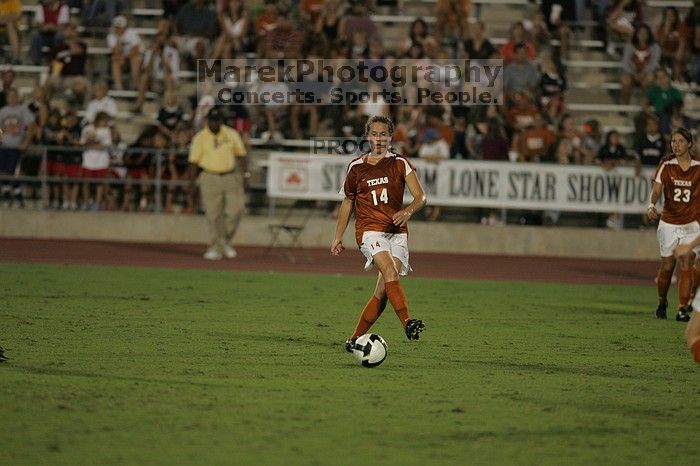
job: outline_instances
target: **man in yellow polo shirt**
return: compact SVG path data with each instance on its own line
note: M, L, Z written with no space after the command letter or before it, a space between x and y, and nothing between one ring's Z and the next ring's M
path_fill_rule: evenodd
M202 204L205 210L209 228L209 247L203 257L209 260L219 260L223 257L234 258L238 254L230 244L243 215L245 206L244 175L246 171L246 150L238 132L232 128L222 124L222 114L220 109L215 107L207 114L207 125L194 136L190 147L189 162L201 170L197 180L200 190Z

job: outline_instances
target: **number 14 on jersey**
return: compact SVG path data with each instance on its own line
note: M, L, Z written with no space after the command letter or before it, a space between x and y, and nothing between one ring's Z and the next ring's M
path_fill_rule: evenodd
M372 190L371 193L372 198L374 206L378 205L380 201L387 205L388 201L388 195L387 188L383 188L380 193L378 199L377 196L377 190Z

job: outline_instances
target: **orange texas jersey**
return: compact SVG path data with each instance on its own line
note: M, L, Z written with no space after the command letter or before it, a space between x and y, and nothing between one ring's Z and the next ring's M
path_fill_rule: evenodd
M697 220L699 210L697 205L700 201L700 161L691 158L690 167L684 171L675 157L671 155L664 158L660 161L653 178L654 182L662 184L664 197L664 204L661 219L667 223L677 225L687 224Z
M407 226L399 227L394 225L392 221L393 215L402 209L405 186L405 177L415 169L411 163L404 157L388 152L387 155L374 165L367 162L367 155L357 158L349 164L344 187L345 196L354 202L355 212L356 239L359 246L361 244L363 232L374 231L390 233L408 233Z

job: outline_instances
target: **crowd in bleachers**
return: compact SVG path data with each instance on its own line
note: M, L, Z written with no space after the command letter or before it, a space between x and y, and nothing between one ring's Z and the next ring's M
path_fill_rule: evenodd
M621 164L654 165L665 151L664 140L674 126L695 127L684 110L681 87L691 92L700 81L700 7L661 9L662 15L649 15L642 0L543 0L534 2L515 19L504 41L490 37L489 24L480 20L480 10L489 5L469 0L436 0L431 18L412 20L399 37L387 37L384 23L376 22L374 14L411 15L413 2L392 0L280 0L276 1L222 0L161 0L162 15L152 17L149 28L136 27L135 7L126 0L44 0L28 17L28 28L21 28L22 1L1 0L0 24L6 36L0 96L0 123L5 133L1 153L0 176L22 171L21 156L37 145L50 146L43 169L53 180L45 197L47 205L54 208L172 210L175 203L190 211L196 210L194 190L185 183L169 183L156 197L152 179L183 180L187 173L187 145L214 102L207 95L199 96L184 75L196 69L196 59L225 59L241 57L322 57L378 60L400 58L429 62L439 58L503 59L506 105L468 106L399 106L380 101L356 105L226 106L227 122L244 135L245 142L274 147L313 136L359 135L368 114L390 114L396 123L395 151L437 163L448 158L613 166ZM598 38L611 59L621 61L619 104L640 103L640 114L624 115L635 129L632 139L592 118L579 119L566 108L570 84L566 65L573 46L582 38ZM14 86L16 75L12 65L48 66L43 82L24 97ZM21 184L2 182L2 196L21 202ZM95 71L99 57L89 54L91 47L106 47L108 64L103 72ZM125 117L144 122L124 135L119 126ZM134 96L128 111L112 96ZM102 179L119 179L117 187L108 188ZM154 199L162 198L162 205L154 207Z

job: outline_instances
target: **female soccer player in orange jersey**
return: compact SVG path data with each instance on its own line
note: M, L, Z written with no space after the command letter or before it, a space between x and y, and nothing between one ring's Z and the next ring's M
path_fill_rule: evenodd
M656 318L666 319L667 300L666 299L676 261L673 251L677 245L690 243L700 232L700 223L698 223L698 209L697 205L700 200L700 162L691 157L690 150L693 144L693 137L687 129L679 128L672 131L671 146L672 154L661 160L654 175L654 182L647 211L648 218L654 221L659 219L657 234L660 248L661 262L657 277L659 303L656 312ZM693 285L693 270L694 255L688 254L678 258L680 269L678 282L679 309L675 320L686 322L690 319L690 311L689 302ZM655 206L662 192L664 196L664 205L660 216Z
M354 332L346 341L346 350L352 351L355 339L367 332L383 311L388 299L400 320L409 340L417 340L424 327L422 320L410 318L407 299L398 278L410 272L407 221L426 204L426 196L412 164L405 158L390 151L390 144L395 126L389 117L376 115L369 118L365 126L365 134L370 143L371 151L354 160L349 164L343 189L345 195L340 208L334 238L330 250L332 255L339 255L344 249L342 239L354 208L355 214L356 242L366 258L365 270L369 270L375 265L379 271L378 280L373 294L363 310ZM404 208L404 190L407 185L414 200Z
M694 310L691 314L689 322L685 332L685 336L687 344L696 362L700 365L700 313ZM677 246L674 250L675 256L679 259L693 254L693 249L700 246L700 235L698 235L690 243ZM692 304L694 309L700 309L700 295L696 294Z

